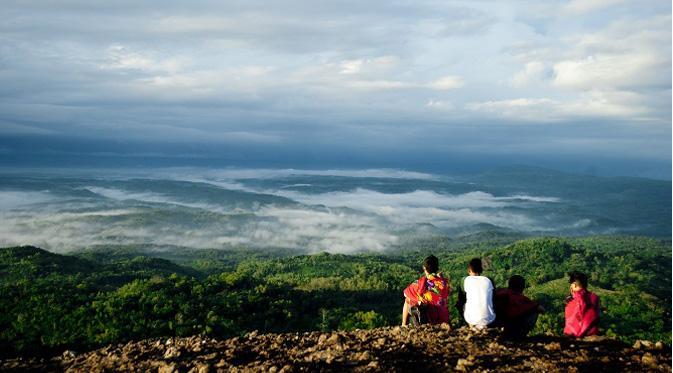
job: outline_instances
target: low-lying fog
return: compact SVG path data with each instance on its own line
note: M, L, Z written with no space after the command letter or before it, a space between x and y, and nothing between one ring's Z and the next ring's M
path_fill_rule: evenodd
M484 183L466 178L458 178L397 170L318 170L164 169L151 171L122 171L90 173L6 174L0 182L0 246L29 244L60 252L94 245L117 244L141 244L174 245L198 248L219 248L232 246L301 248L308 251L353 252L367 250L378 251L407 242L410 238L437 235L452 236L486 230L513 231L534 234L591 234L638 233L639 226L612 219L610 212L586 208L584 201L568 199L565 193L536 194L523 187L501 188L494 182Z

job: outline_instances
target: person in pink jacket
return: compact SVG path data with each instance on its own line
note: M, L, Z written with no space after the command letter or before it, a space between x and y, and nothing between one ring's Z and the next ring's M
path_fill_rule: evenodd
M599 297L594 293L587 291L588 281L586 274L574 271L569 274L570 291L571 295L566 299L565 316L565 324L564 335L580 338L592 335L596 335L600 332L598 327L600 316L600 312Z

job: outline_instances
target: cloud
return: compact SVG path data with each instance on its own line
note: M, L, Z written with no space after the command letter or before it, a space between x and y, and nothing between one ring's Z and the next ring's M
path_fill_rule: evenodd
M161 9L137 2L92 3L79 0L56 4L8 0L3 3L0 31L0 133L39 139L47 135L60 138L172 145L178 143L217 159L269 161L264 149L291 163L295 159L334 159L368 149L372 159L384 160L361 167L388 167L393 157L422 158L432 146L439 158L449 159L452 151L463 148L490 148L494 154L512 144L522 148L528 143L547 141L547 134L528 132L523 137L516 124L520 119L549 126L548 130L563 138L630 139L630 144L598 154L590 148L577 149L590 158L619 157L670 132L671 23L669 2L638 2L596 1L495 3L467 1L449 2L388 2L384 1L325 3L297 0L274 4L260 1L186 4L170 0L162 3ZM667 148L658 152L655 161L671 159ZM565 156L559 149L547 148L543 155ZM51 161L35 147L33 159ZM499 124L498 142L487 136ZM652 132L633 125L646 123L658 129ZM616 131L599 132L609 122Z
M174 245L198 248L218 248L228 245L244 245L250 247L284 247L301 248L312 251L351 252L366 250L380 251L397 242L397 236L386 228L377 217L351 212L273 206L269 205L254 211L234 210L210 203L183 203L168 196L150 192L142 193L132 193L117 189L89 187L94 191L113 199L112 204L103 201L83 205L70 199L42 198L53 203L49 206L26 205L24 201L29 198L36 200L37 193L15 192L0 192L0 217L4 223L0 229L0 246L30 244L61 252L77 248L95 245L136 244ZM151 206L136 202L152 202Z
M13 191L0 191L0 210L10 210L21 207L26 207L34 204L38 204L51 201L55 198L47 192L35 192Z
M131 192L116 188L111 188L88 186L83 188L84 189L104 197L117 200L133 200L165 203L169 202L173 203L175 201L168 198L164 195L158 193L148 192Z
M556 63L553 68L554 73L553 84L560 87L584 90L593 89L629 88L636 86L661 84L661 76L656 76L657 71L661 71L660 67L665 61L656 56L648 55L592 55L583 59L577 60L567 60Z
M501 117L516 119L525 119L535 121L545 121L550 119L549 110L551 107L556 112L561 103L549 98L518 98L505 100L480 102L474 102L466 104L466 109L471 111L480 112Z
M614 91L610 92L596 90L583 95L581 99L569 101L561 101L548 98L521 98L506 100L468 103L465 109L491 116L536 123L553 122L560 122L574 117L578 119L595 117L600 118L610 117L617 118L628 116L636 120L649 121L655 119L648 115L650 111L642 96L631 92Z
M400 60L394 56L380 56L382 57L370 58L363 58L351 60L345 60L340 63L341 70L340 71L341 74L351 74L368 73L379 72L394 67Z
M301 210L265 208L260 214L242 224L215 219L198 227L192 226L187 220L183 223L160 221L153 224L138 224L138 221L161 217L162 212L143 209L113 213L93 212L78 214L65 212L45 214L35 213L16 215L2 213L2 219L6 222L0 229L0 247L29 244L60 252L93 245L140 244L173 245L197 248L220 248L232 245L243 245L250 248L287 247L318 251L342 252L349 253L360 251L380 251L397 243L398 237L378 224L373 226L367 224L370 219L355 215L346 216L342 214ZM181 210L173 210L176 219L191 219L193 215Z
M55 133L55 132L48 129L23 124L13 123L5 121L0 121L0 133L9 134L17 134L40 135L47 135Z
M383 193L359 188L350 192L333 192L321 194L305 194L289 191L281 191L279 194L306 204L318 204L333 207L350 207L374 212L378 212L380 208L410 206L417 207L463 208L496 207L504 207L506 203L488 193L478 191L457 195L440 194L436 192L427 190L418 190L407 193Z
M382 80L358 80L349 82L346 85L351 88L367 90L381 90L398 89L402 88L409 87L409 84L400 81Z
M523 70L516 73L513 77L511 82L513 86L517 88L524 87L533 82L539 81L543 78L543 74L545 71L545 66L543 62L537 61L531 61L526 64Z
M121 45L111 45L107 50L107 62L99 66L103 69L138 70L152 72L156 71L175 72L179 71L181 67L181 63L175 59L169 59L157 61L139 52L132 51Z
M581 33L573 33L562 39L518 46L514 55L526 62L523 69L514 74L510 83L517 88L544 88L547 92L547 97L540 99L513 99L488 101L468 106L469 110L498 108L506 110L502 117L533 119L536 115L540 122L560 121L584 118L611 118L635 121L655 121L664 124L671 121L664 118L670 110L661 108L671 105L663 104L670 101L670 82L662 77L671 75L670 30L670 15L655 14L638 19L615 19L600 28ZM582 4L590 7L607 5L612 2L577 2L569 5L576 6ZM533 109L533 105L546 108L548 115L542 110ZM555 47L550 47L550 43L556 43Z
M538 196L520 195L514 195L507 197L495 197L495 199L503 201L515 201L519 200L524 201L540 202L555 203L561 202L560 198L554 197L542 197Z
M303 248L309 251L351 252L384 250L398 244L402 233L412 231L421 223L433 224L439 229L453 229L483 223L520 230L549 230L529 214L538 204L561 203L557 198L522 195L499 196L477 191L454 195L428 190L417 190L406 193L383 193L361 188L352 191L319 193L302 193L288 189L282 182L277 188L267 188L263 196L233 180L298 177L327 177L351 175L356 182L371 183L370 179L359 181L360 177L378 175L384 183L405 180L439 181L426 175L395 170L346 171L280 170L224 170L220 172L208 171L199 178L213 185L200 183L186 185L172 181L196 177L199 171L194 169L180 170L172 169L142 174L151 179L138 179L134 172L88 179L77 179L69 184L60 186L58 192L5 190L0 193L0 246L31 244L57 251L64 251L93 245L130 244L174 245L198 248L220 248L229 245L241 245L251 247L280 247ZM221 193L211 185L230 186L241 192L234 194ZM301 203L280 203L283 199L269 200L269 194L291 198ZM295 183L294 187L310 186L306 183ZM82 190L101 196L83 195ZM48 177L42 184L50 189Z
M325 211L315 211L303 209L282 209L271 207L266 207L259 212L261 217L274 217L283 227L272 231L261 229L259 225L255 223L253 238L258 242L263 242L271 246L309 247L315 250L322 250L340 252L351 252L363 250L380 251L398 242L398 236L387 230L377 218L350 213L329 210Z
M444 100L434 100L432 99L427 102L425 106L432 109L437 110L444 110L449 111L454 109L455 107L452 102Z
M473 224L484 223L525 231L546 229L524 214L503 211L508 206L525 206L521 202L544 203L557 203L561 200L554 197L540 197L523 195L496 197L488 193L477 191L456 195L442 194L427 190L418 190L407 193L385 193L359 188L349 192L333 192L317 194L309 194L286 190L281 190L274 193L310 205L320 205L336 208L344 207L358 211L363 211L386 219L399 229L421 223L428 223L445 228L454 228Z
M571 14L582 14L587 13L623 3L626 0L570 0L565 6L564 10Z
M316 169L253 169L231 168L224 169L210 168L206 169L192 168L182 169L176 168L155 171L160 175L171 174L178 178L186 173L202 176L202 180L209 180L213 178L234 180L239 179L256 179L275 178L299 176L332 176L356 178L381 178L404 179L413 179L430 180L435 179L439 176L427 173L413 171L394 169L326 169L322 170ZM179 173L174 173L173 170L179 170Z
M428 84L429 87L436 90L450 90L460 88L464 86L464 81L462 77L458 76L444 76Z

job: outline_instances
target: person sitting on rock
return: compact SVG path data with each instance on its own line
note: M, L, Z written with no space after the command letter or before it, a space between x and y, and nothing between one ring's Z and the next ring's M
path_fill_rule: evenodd
M456 307L463 316L467 324L474 328L481 329L485 328L494 322L495 318L495 312L493 304L493 300L494 286L492 281L487 277L481 275L483 271L482 262L480 258L473 258L468 265L468 277L464 277L462 290L460 291Z
M574 271L569 273L569 279L571 295L566 298L564 335L580 338L592 335L597 335L599 331L598 325L600 317L600 312L599 297L594 293L588 291L588 279L585 273Z
M413 312L420 322L425 323L434 324L449 323L448 298L451 290L449 281L439 270L439 265L437 257L431 255L424 259L423 265L424 275L416 281L409 285L403 292L405 298L404 303L402 317L402 326L407 326L409 315Z
M494 297L494 302L496 317L495 325L504 328L504 336L508 338L516 339L525 337L534 327L537 321L538 314L545 312L544 308L524 295L523 294L525 287L525 279L519 275L512 275L508 282L508 288L497 290Z

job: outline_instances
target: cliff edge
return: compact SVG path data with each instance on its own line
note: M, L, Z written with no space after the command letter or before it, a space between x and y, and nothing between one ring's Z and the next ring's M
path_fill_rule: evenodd
M542 372L591 371L671 371L671 353L669 348L660 343L640 341L631 346L618 341L602 337L585 340L576 340L560 337L532 337L522 341L507 341L500 338L496 330L476 332L463 328L453 331L441 326L426 326L413 329L392 327L346 332L318 332L271 334L250 333L245 336L222 340L204 337L150 339L110 346L84 353L68 351L54 358L17 358L0 361L0 371L143 371L176 372L257 371L272 372L331 371L356 371L360 372L389 371L538 371Z

